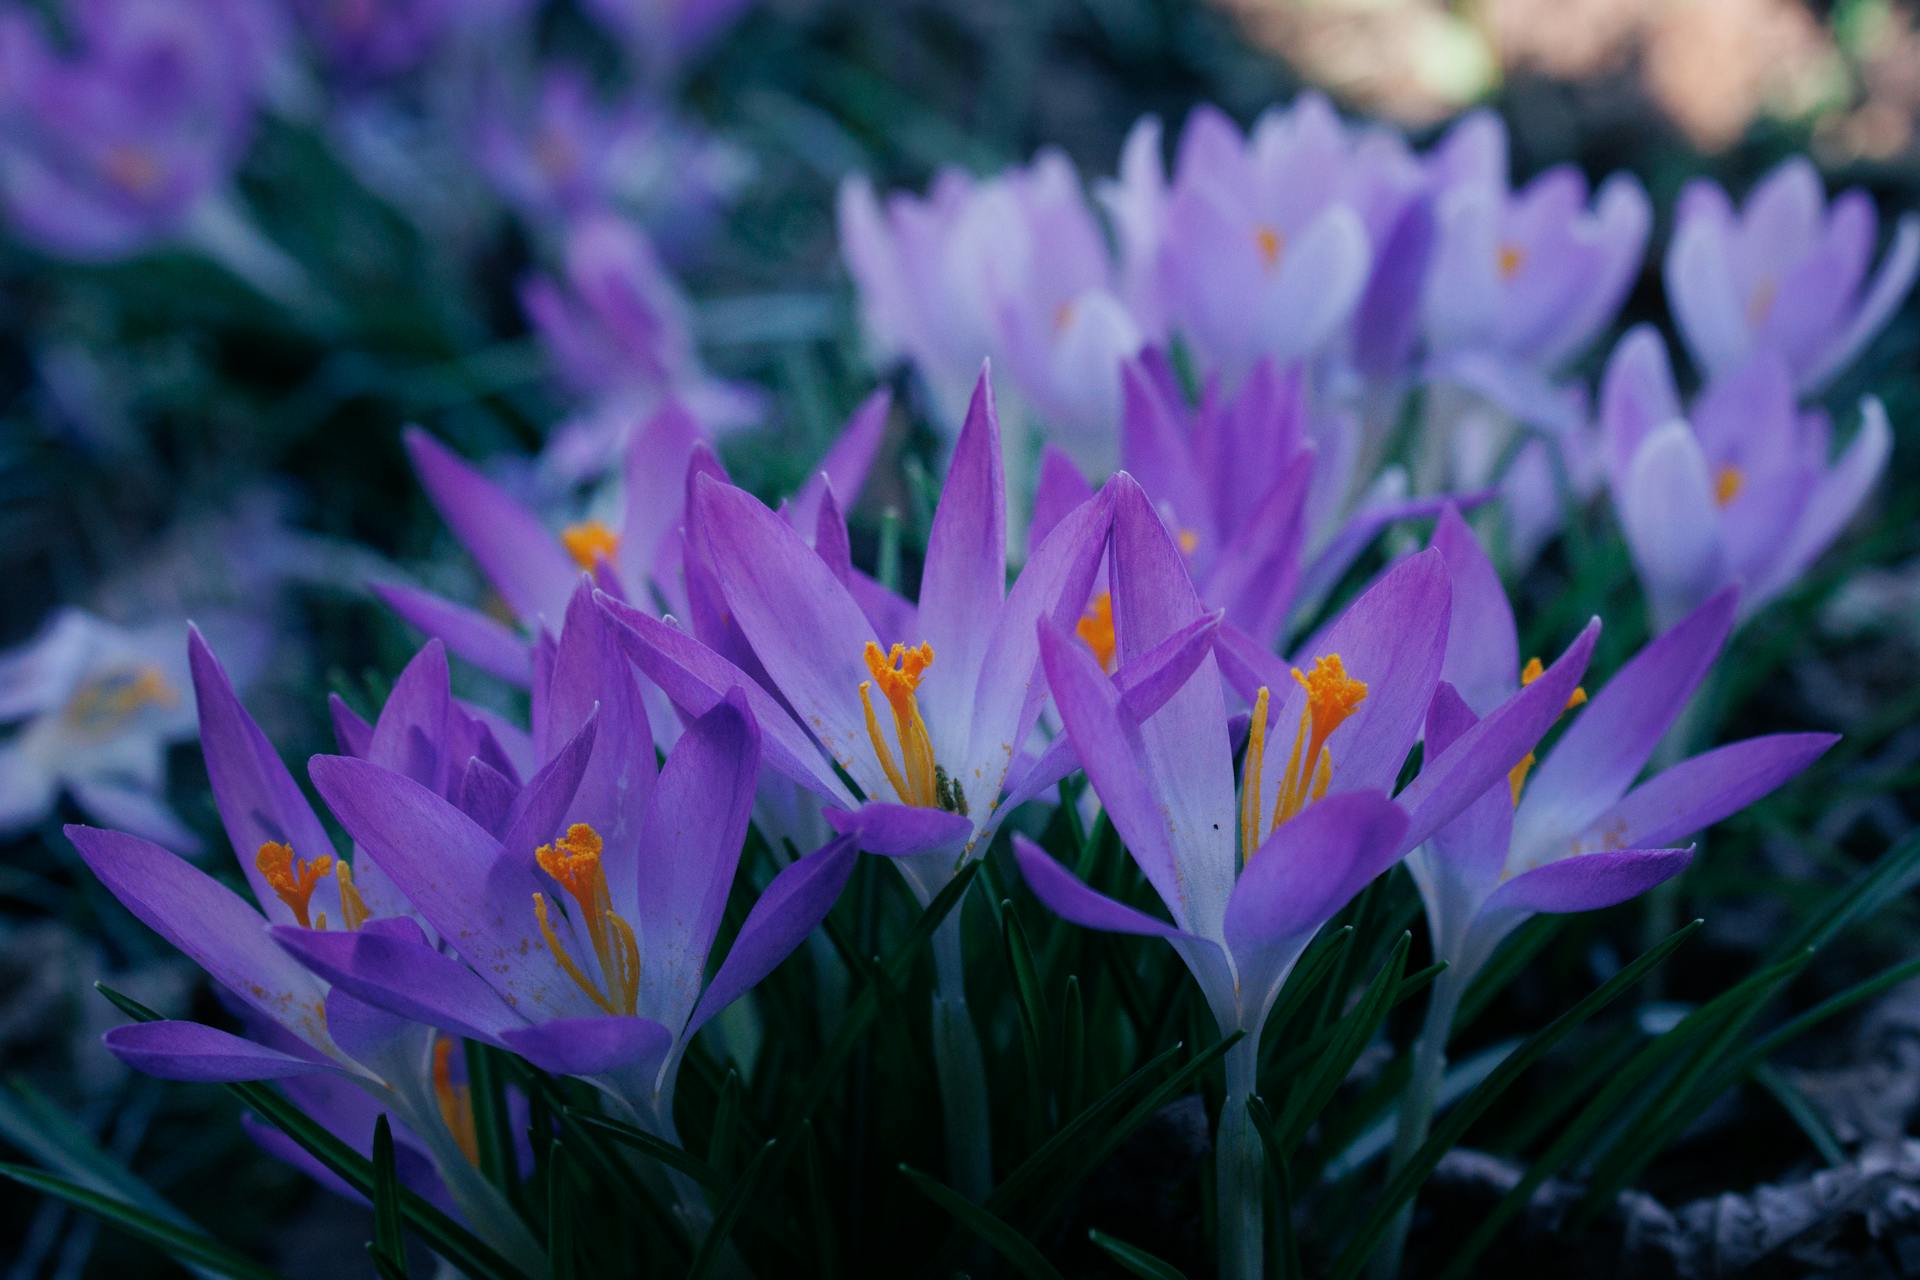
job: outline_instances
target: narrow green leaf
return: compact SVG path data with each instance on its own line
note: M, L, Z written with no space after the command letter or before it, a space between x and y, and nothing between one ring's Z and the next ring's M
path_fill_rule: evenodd
M716 1170L728 1167L735 1140L741 1106L741 1087L738 1072L729 1068L715 1104L706 1163Z
M1280 1149L1273 1117L1263 1098L1256 1094L1248 1099L1248 1110L1266 1157L1265 1165L1273 1186L1274 1211L1269 1228L1273 1241L1276 1275L1283 1280L1305 1280L1292 1213L1293 1201L1289 1162Z
M689 1280L702 1280L715 1272L729 1252L729 1243L734 1229L747 1206L757 1194L771 1167L771 1159L779 1140L771 1139L761 1147L720 1205L687 1274Z
M1557 935L1563 920L1562 915L1539 915L1527 922L1499 947L1466 989L1452 1026L1452 1034L1456 1036L1475 1021L1496 996L1519 974L1529 967L1540 952Z
M1909 835L1886 853L1872 862L1851 882L1835 892L1810 919L1784 941L1775 952L1777 957L1789 957L1809 947L1818 949L1855 919L1872 913L1887 901L1909 888L1920 874L1920 831Z
M399 1196L400 1187L395 1166L394 1144L387 1115L383 1112L376 1119L372 1147L374 1230L372 1250L376 1264L385 1275L407 1276L406 1249Z
M1127 1271L1146 1280L1186 1280L1185 1273L1149 1252L1120 1240L1094 1228L1089 1233L1089 1239Z
M912 1185L965 1228L985 1241L1004 1257L1016 1271L1032 1280L1065 1280L1035 1245L1017 1230L987 1209L974 1204L939 1181L902 1164L898 1170Z
M706 1162L665 1141L624 1122L579 1108L569 1107L562 1112L566 1119L586 1130L602 1134L688 1176L711 1192L723 1192L729 1185L726 1176Z
M831 1277L843 1274L834 1217L833 1202L827 1191L816 1134L810 1122L802 1127L802 1148L808 1194L808 1217L814 1242L817 1274L822 1277Z
M500 1051L473 1039L463 1042L469 1094L474 1122L479 1167L488 1180L514 1200L519 1190L516 1167L515 1142L498 1056Z
M58 1198L97 1217L184 1263L241 1280L272 1280L276 1273L193 1228L184 1227L131 1204L53 1174L25 1165L0 1164L0 1177L6 1177L37 1192Z
M1275 1128L1282 1154L1290 1160L1314 1121L1343 1082L1389 1012L1401 983L1412 935L1403 932L1353 1012L1331 1023L1332 1039L1324 1049L1314 1055L1303 1079L1290 1082L1288 1101L1278 1117Z
M547 1165L548 1215L547 1249L551 1273L550 1280L577 1280L579 1273L575 1240L575 1207L576 1188L572 1185L571 1160L564 1145L556 1140L552 1145Z
M1012 975L1023 1054L1027 1066L1029 1085L1025 1092L1028 1105L1028 1130L1036 1138L1045 1130L1045 1099L1049 1083L1045 1042L1049 1016L1030 946L1025 932L1012 908L1012 902L1002 903L1002 935L1009 969Z
M1348 925L1321 935L1309 948L1287 980L1267 1020L1266 1026L1278 1033L1271 1038L1277 1044L1286 1038L1286 1029L1303 1005L1330 975L1343 952L1353 944L1354 928Z
M1801 1090L1773 1067L1763 1063L1753 1068L1751 1073L1753 1080L1774 1099L1802 1131L1830 1168L1845 1163L1846 1154L1828 1124Z
M1061 1077L1059 1091L1059 1115L1063 1117L1078 1114L1086 1075L1086 1017L1082 1002L1081 989L1077 975L1069 975L1066 982L1060 1016Z
M1348 1280L1357 1275L1385 1233L1386 1226L1425 1181L1439 1161L1511 1084L1569 1034L1644 978L1702 925L1697 918L1640 956L1576 1004L1526 1040L1480 1084L1436 1122L1428 1139L1385 1187L1359 1231L1338 1260L1331 1274L1338 1280ZM1488 1239L1497 1227L1482 1223Z

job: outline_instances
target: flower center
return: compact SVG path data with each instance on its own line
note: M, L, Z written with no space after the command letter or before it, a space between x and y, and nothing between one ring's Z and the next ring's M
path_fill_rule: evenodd
M1499 247L1497 258L1497 267L1500 278L1504 281L1511 281L1520 271L1526 262L1527 254L1525 248L1513 242L1506 242Z
M1536 753L1530 752L1510 770L1509 777L1512 803L1517 807L1526 780L1536 761ZM1522 687L1529 685L1543 674L1544 667L1540 657L1534 656L1527 661L1519 676ZM1583 686L1577 686L1570 696L1562 712L1578 707L1589 699Z
M110 146L100 160L101 171L109 181L128 195L143 196L153 191L161 182L162 174L160 166L149 152L139 146L124 143Z
M936 808L966 816L967 803L963 789L935 762L931 740L914 696L921 678L935 658L930 643L911 648L895 643L887 653L871 640L865 646L864 659L873 679L859 685L867 728L877 759L901 802L912 806ZM887 742L869 693L876 682L890 707L899 751L898 760Z
M141 710L151 707L171 707L178 704L179 694L155 666L142 665L106 674L85 683L76 690L65 707L64 716L72 726L97 733L112 731Z
M435 1040L433 1048L432 1083L439 1112L444 1123L462 1153L471 1164L479 1165L479 1151L476 1125L471 1103L471 1090L469 1084L453 1082L450 1058L454 1047L454 1039L440 1034Z
M635 1014L641 966L636 936L630 924L611 909L601 856L603 841L591 824L574 823L562 837L535 850L536 863L574 900L576 916L587 930L603 983L594 983L569 952L552 925L545 895L536 891L533 896L536 917L543 938L559 966L599 1008L610 1015Z
M1290 752L1268 833L1326 794L1331 779L1332 759L1325 746L1330 735L1353 714L1367 696L1368 685L1348 676L1338 653L1319 657L1307 674L1294 667L1291 675L1307 691L1307 698ZM1263 686L1257 693L1242 774L1241 819L1243 862L1250 860L1262 841L1262 784L1270 690Z
M336 870L346 929L357 929L368 916L367 908L351 881L351 875L345 862L337 862L330 852L311 859L298 858L289 844L268 840L257 850L255 866L277 897L292 911L301 927L326 929L327 923L324 911L316 917L310 916L311 899L320 882Z
M1757 328L1765 323L1770 316L1776 299L1778 286L1770 276L1758 281L1749 297L1747 309L1747 316L1750 326Z
M1283 232L1270 224L1261 224L1254 232L1254 241L1264 267L1271 271L1277 266L1285 248L1285 236Z
M601 560L611 560L617 551L619 542L618 534L606 524L598 520L588 520L569 525L561 531L560 538L565 550L583 570L592 571Z
M1103 671L1111 672L1116 649L1111 594L1103 591L1091 604L1086 612L1077 622L1075 630L1077 636L1094 654Z
M1741 493L1745 485L1744 470L1735 464L1727 463L1718 468L1714 477L1714 499L1717 506L1724 509L1732 503Z

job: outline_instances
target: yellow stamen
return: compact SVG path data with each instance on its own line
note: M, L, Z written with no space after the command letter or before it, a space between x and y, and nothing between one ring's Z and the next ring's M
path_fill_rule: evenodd
M1254 231L1254 241L1264 266L1270 271L1277 266L1285 247L1285 235L1279 229L1267 224L1263 224Z
M178 705L179 693L156 667L145 664L101 675L81 685L70 698L64 711L65 718L73 725L98 731L115 728L137 713L151 707L169 708Z
M350 869L346 860L338 860L334 869L338 886L344 925L349 931L357 930L369 916L370 912L358 890L353 883Z
M1723 508L1729 506L1741 493L1745 484L1744 470L1738 466L1730 463L1722 465L1716 472L1714 479L1714 499L1717 506Z
M471 1103L471 1091L467 1085L453 1083L451 1068L451 1052L454 1046L452 1039L442 1036L435 1038L433 1049L432 1082L438 1108L443 1121L460 1150L470 1163L478 1165L479 1157L476 1125Z
M1180 550L1184 555L1192 556L1199 544L1199 535L1195 530L1184 528L1177 533L1177 542Z
M935 655L929 643L911 649L897 643L884 653L876 642L868 641L863 656L873 680L862 682L859 688L869 735L878 761L902 803L922 807L935 807L965 811L958 798L958 788L944 784L944 775L937 769L930 737L914 693ZM898 764L886 740L870 699L870 690L876 682L891 708L899 751Z
M1509 779L1512 803L1517 807L1527 777L1537 761L1535 753L1530 752L1510 770ZM1544 665L1538 655L1527 659L1520 674L1520 682L1523 687L1530 685L1544 673ZM1562 714L1587 702L1588 696L1583 686L1577 686L1562 709Z
M311 860L303 860L296 857L290 845L269 840L259 847L256 857L256 867L273 891L292 911L301 927L313 927L309 912L312 895L320 880L331 872L335 861L331 854L323 854Z
M1498 251L1497 268L1502 281L1510 281L1517 275L1525 263L1527 255L1524 248L1511 242L1501 244Z
M1347 675L1339 654L1318 657L1309 673L1293 668L1292 677L1306 690L1307 698L1289 753L1269 832L1325 796L1331 784L1332 762L1326 747L1329 736L1354 713L1367 696L1368 685ZM1270 691L1262 686L1257 695L1243 770L1241 809L1243 859L1250 859L1262 840L1262 785Z
M617 552L619 541L617 533L600 520L588 520L567 526L561 531L560 538L565 549L582 569L590 571L602 560L611 560Z
M637 1005L640 965L637 942L630 924L611 908L602 858L603 841L591 824L574 823L562 838L535 850L536 863L574 900L579 920L585 925L602 980L596 984L572 957L551 922L545 894L533 894L535 914L542 937L559 966L599 1008L610 1014L634 1014Z
M1116 648L1111 595L1103 591L1076 624L1075 633L1093 653L1104 671L1112 672Z

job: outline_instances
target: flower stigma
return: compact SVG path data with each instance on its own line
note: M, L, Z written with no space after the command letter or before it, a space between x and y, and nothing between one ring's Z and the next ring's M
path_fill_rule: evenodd
M542 936L558 965L602 1011L610 1015L635 1014L641 966L636 936L630 924L611 908L601 855L604 842L590 824L573 823L564 836L535 850L536 863L573 899L578 918L586 929L604 985L593 982L566 948L552 924L545 894L533 893L534 911Z
M1509 773L1509 780L1512 803L1517 807L1526 780L1536 761L1536 754L1530 751ZM1536 656L1529 659L1521 671L1520 682L1523 687L1531 684L1544 673L1544 666L1540 658ZM1583 686L1577 686L1562 709L1562 714L1583 704L1589 699Z
M560 538L565 550L583 570L592 571L601 560L612 560L618 549L619 539L617 533L602 521L592 519L569 525L561 531Z
M884 653L876 642L867 641L863 657L873 678L859 686L867 730L879 764L902 803L967 815L965 792L935 761L930 737L914 696L921 679L935 657L930 643L912 649L897 643ZM876 682L891 709L899 751L898 760L889 746L869 694Z
M1075 634L1092 652L1103 671L1112 672L1116 647L1111 594L1103 591L1093 601L1086 612L1076 623Z
M1309 673L1294 667L1291 674L1308 696L1288 758L1268 833L1326 794L1331 781L1332 759L1325 746L1330 735L1355 712L1367 696L1368 684L1348 676L1338 653L1318 657ZM1241 822L1243 862L1250 860L1262 841L1262 786L1270 692L1264 685L1258 691L1251 721L1242 777Z
M309 860L297 858L290 844L269 840L258 848L255 866L278 898L290 909L302 928L315 927L314 919L310 917L311 898L317 886L334 868L335 860L332 854L324 854ZM324 929L327 921L323 912L318 918L318 927ZM352 908L345 908L347 915L352 921ZM360 903L361 918L364 919L364 904ZM350 885L350 877L341 883ZM348 928L358 927L353 922Z

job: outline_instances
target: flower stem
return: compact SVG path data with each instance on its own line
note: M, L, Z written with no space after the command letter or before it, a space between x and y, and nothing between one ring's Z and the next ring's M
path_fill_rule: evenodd
M1435 980L1420 1037L1414 1051L1408 1083L1401 1102L1388 1171L1389 1178L1403 1170L1428 1137L1446 1064L1446 1044L1464 991L1466 974L1451 966L1440 973ZM1391 1280L1400 1273L1403 1253L1415 1206L1411 1198L1393 1218L1373 1255L1370 1273L1374 1280Z
M1257 1280L1264 1272L1264 1198L1262 1152L1248 1105L1256 1089L1259 1037L1249 1034L1228 1050L1225 1059L1227 1090L1220 1114L1216 1142L1217 1248L1221 1280Z
M957 907L937 928L932 938L936 983L931 1009L931 1024L951 1172L955 1189L975 1203L983 1202L992 1185L990 1122L983 1055L967 1002L960 926L961 914Z

